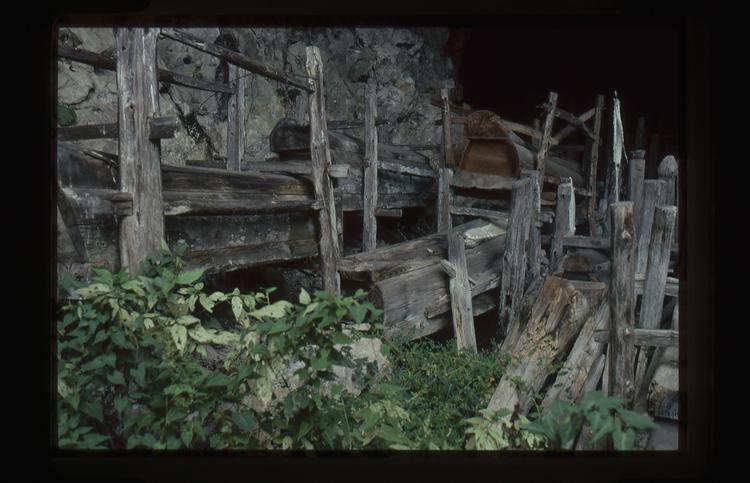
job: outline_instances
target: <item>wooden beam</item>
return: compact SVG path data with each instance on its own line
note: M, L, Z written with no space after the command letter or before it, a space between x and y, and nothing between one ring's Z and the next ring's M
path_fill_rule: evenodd
M643 199L643 186L645 175L645 151L641 150L634 150L631 154L629 166L628 194L629 198L634 204L634 222L637 229L640 225L640 221L642 213Z
M228 69L229 73L229 83L233 90L229 98L228 105L227 144L227 168L232 171L240 171L245 145L245 100L246 75L244 70L231 64Z
M670 329L651 329L635 328L633 332L632 340L633 345L644 347L678 347L679 343L679 331ZM611 335L609 330L599 330L594 333L594 338L597 342L606 343L610 341Z
M595 135L595 139L586 143L588 148L585 159L588 169L588 188L591 193L589 200L587 214L590 235L598 234L598 221L596 217L597 209L597 171L599 155L599 149L601 136L600 133L602 113L604 106L604 96L599 94L596 98L593 132Z
M331 157L329 148L326 121L324 89L322 69L322 62L319 49L315 47L306 47L306 67L312 94L308 96L310 124L310 148L313 171L313 181L316 200L321 206L318 217L320 230L319 250L321 262L321 273L324 290L335 293L340 293L340 283L338 274L336 270L336 260L341 252L338 244L336 210L333 197L333 187L328 174L331 164Z
M455 276L450 278L449 285L454 333L456 337L458 351L466 349L476 353L477 347L474 326L472 302L472 294L470 286L463 238L460 233L448 232L447 239L449 260L455 269Z
M378 165L379 169L396 173L435 179L438 175L428 166L414 161L396 160L392 159L390 160L378 159Z
M498 306L498 321L499 335L506 336L513 325L517 323L521 300L525 286L526 264L526 244L529 237L529 231L533 212L531 179L526 178L517 181L514 185L512 192L510 212L507 231L505 251L503 255L499 301Z
M546 103L538 106L547 113L554 112L554 116L569 123L571 125L584 132L584 133L588 138L593 140L595 136L582 121L572 114L558 107L553 106L551 103Z
M452 176L452 172L448 166L454 163L453 148L453 141L451 129L451 118L450 103L448 97L448 89L443 88L441 91L443 126L442 133L442 155L439 161L437 211L437 232L441 233L446 232L451 229L450 200L450 181Z
M340 130L361 128L365 127L365 121L349 120L342 120L336 121L328 120L328 126L329 130ZM375 125L378 126L388 124L387 120L376 117Z
M160 82L165 82L206 91L231 94L232 90L228 84L210 81L204 79L187 76L163 69L158 69L158 78ZM116 71L116 60L108 58L99 54L84 50L72 49L62 46L58 46L58 56L64 58L96 67L107 70Z
M527 258L528 262L528 279L533 280L541 275L541 262L542 258L541 237L541 231L538 225L541 213L541 187L540 172L532 170L521 170L521 178L527 178L531 180L531 192L532 218L530 228Z
M242 54L203 40L190 34L169 28L161 30L162 36L170 38L184 44L202 51L224 60L229 63L254 73L259 74L271 79L277 80L309 92L314 92L312 87L292 80L283 74L270 69Z
M535 169L541 173L543 177L545 173L545 164L549 149L550 144L551 132L554 120L554 111L556 107L558 94L554 92L550 92L547 104L550 106L550 110L545 117L542 136L539 151L537 152L535 164Z
M670 252L677 212L677 208L673 206L657 206L655 209L648 253L648 258L640 315L640 327L650 329L657 329L660 323L666 284L668 267L670 259Z
M376 213L378 190L378 167L379 163L377 150L378 136L375 121L377 115L376 90L375 78L371 76L368 80L365 91L365 128L364 132L365 152L363 162L363 251L374 250L377 246L377 224Z
M133 215L123 217L120 222L120 252L121 266L126 267L132 276L139 272L141 263L149 254L158 250L164 237L164 228L160 149L159 143L149 139L148 121L159 114L156 43L159 30L151 28L116 28L115 33L118 54L117 65L119 148L119 191L133 194Z
M450 206L450 213L454 215L478 217L492 221L502 226L507 226L508 220L508 214L499 211L459 206Z
M558 142L563 140L578 130L575 125L568 125L563 128L552 136L559 141ZM585 123L590 119L595 116L597 109L598 108L594 107L580 115L576 117L581 123Z
M634 340L635 318L635 290L634 286L635 264L635 230L633 222L633 202L617 202L610 205L611 239L611 276L609 293L610 317L609 395L623 396L628 406L634 395L634 377L635 351Z
M550 258L549 267L551 273L560 273L564 254L563 243L564 237L570 235L569 231L570 223L570 211L572 200L572 180L566 177L558 186L553 236L550 242Z
M57 141L73 141L95 139L116 139L119 135L118 123L106 123L104 124L99 124L64 127L57 127ZM174 117L156 117L148 120L148 139L155 140L173 138L178 125L178 120Z
M635 269L636 273L645 273L647 268L649 245L651 238L651 231L656 207L663 204L665 186L665 182L660 180L646 180L644 183L644 191L640 222L637 227L636 254L636 260Z

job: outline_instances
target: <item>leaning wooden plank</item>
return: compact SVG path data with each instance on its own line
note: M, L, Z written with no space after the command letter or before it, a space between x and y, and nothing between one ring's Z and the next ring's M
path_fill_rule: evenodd
M525 288L526 262L526 244L528 239L533 209L531 196L532 192L531 179L520 179L515 183L512 191L510 215L508 223L506 246L503 254L500 291L498 306L498 335L505 336L513 325L517 323L521 299Z
M663 203L665 182L660 180L646 180L644 183L644 189L642 209L640 223L637 227L636 263L635 268L637 274L645 273L647 266L649 244L651 240L651 232L653 223L655 208Z
M460 233L450 232L447 237L449 262L455 267L455 276L449 279L449 289L451 301L452 317L454 332L456 339L458 350L468 349L476 354L477 350L472 305L472 296L466 264L466 257L463 237Z
M597 172L600 142L601 138L600 132L602 113L604 105L604 96L598 95L596 98L596 102L593 131L596 136L594 140L587 143L589 149L586 154L586 158L588 175L588 187L591 193L588 206L587 215L589 226L589 234L594 235L599 235L599 222L596 217L597 209Z
M550 242L550 269L551 273L559 273L561 269L561 263L564 255L563 246L564 237L569 235L571 221L569 216L572 200L572 179L566 178L558 185L554 227L552 238Z
M628 195L628 199L634 203L634 222L637 229L640 227L640 220L642 215L643 197L643 186L645 175L645 150L634 150L631 155L629 166Z
M365 91L365 127L364 131L365 147L365 153L363 163L363 251L368 251L377 247L377 220L375 214L377 205L378 187L378 166L379 162L377 148L378 138L375 123L377 112L375 79L371 76L367 83Z
M264 76L268 78L280 81L309 92L314 92L314 88L312 85L308 86L290 79L283 74L274 71L266 67L242 54L203 40L190 34L172 29L166 28L161 31L162 35L212 55L244 69Z
M543 133L539 150L537 153L535 161L535 169L540 172L543 177L545 173L545 164L550 144L551 132L554 120L554 111L556 108L558 96L556 92L550 92L547 104L549 105L550 110L545 117L543 128Z
M673 206L657 206L655 209L648 254L648 258L640 314L640 328L653 329L658 328L661 319L668 267L670 259L670 252L677 212L677 208Z
M119 133L119 191L133 193L133 216L124 216L120 222L120 253L121 265L127 268L133 276L139 271L141 262L151 253L157 251L164 236L160 149L159 143L148 138L148 120L159 115L156 46L159 30L151 28L117 28L115 32L118 53L117 60L118 115Z
M513 343L503 344L500 352L509 354L511 361L494 392L487 408L495 411L503 408L510 410L518 409L521 414L525 414L533 397L541 389L548 377L556 371L555 366L567 355L586 319L590 316L592 309L585 296L576 290L564 279L553 276L547 276L533 303L528 319L521 319L512 330L517 335L509 338Z
M450 183L453 174L448 166L454 162L453 147L453 139L451 131L451 117L450 104L448 98L448 90L444 88L441 91L443 124L442 129L442 155L439 161L438 183L437 216L437 232L441 233L446 232L451 229L450 200Z
M567 236L563 238L563 245L568 247L583 248L591 248L605 250L609 251L610 245L610 240L603 238L599 238L584 236Z
M594 340L594 331L598 329L605 329L609 323L609 307L607 301L600 304L591 304L596 308L586 319L564 364L558 373L553 384L548 390L541 404L542 408L548 409L554 400L558 399L578 402L584 393L584 388L588 379L589 374L596 363L604 353L607 344ZM603 294L594 300L603 298Z
M541 275L541 263L542 259L541 238L541 233L540 229L537 225L541 214L541 179L539 171L529 170L521 170L521 178L527 178L531 180L531 192L532 216L530 228L527 259L528 263L528 276L529 280L535 279Z
M310 148L313 170L313 181L316 200L321 206L319 213L321 272L324 290L340 294L340 284L339 277L336 271L336 260L341 252L338 241L337 230L338 226L333 196L333 188L328 173L331 164L331 155L328 146L328 135L327 131L322 63L319 49L315 47L306 47L306 53L307 59L306 64L310 87L312 93L308 96L310 125Z
M187 76L163 69L158 69L158 78L160 82L166 82L207 91L231 94L232 90L228 84L210 81L199 78ZM58 46L58 56L107 70L116 71L116 61L112 59L93 52Z
M232 171L240 171L242 159L244 154L245 140L245 98L246 76L245 72L240 68L231 64L229 67L229 83L233 90L229 98L228 105L227 144L227 168Z
M610 332L609 395L622 396L629 405L633 397L634 387L633 383L635 356L634 336L635 322L635 291L634 287L635 265L635 232L633 222L633 202L617 202L610 205L611 239L612 247L611 276L609 293L610 315Z
M631 338L635 346L652 347L677 347L679 343L679 335L678 331L669 329L643 329L637 328L632 332L633 336ZM611 333L608 329L595 332L594 337L597 342L609 342Z

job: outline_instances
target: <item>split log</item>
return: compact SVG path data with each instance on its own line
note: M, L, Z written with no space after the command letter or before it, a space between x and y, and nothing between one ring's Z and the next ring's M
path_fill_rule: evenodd
M561 263L564 255L563 246L563 241L564 237L569 235L570 219L569 217L572 200L572 179L566 178L558 185L554 227L552 238L550 244L550 269L551 273L559 273L561 268Z
M476 354L477 350L473 316L472 296L466 262L466 256L463 237L459 233L451 232L447 237L449 261L455 269L455 275L450 278L449 283L453 324L458 350L469 349Z
M315 47L306 47L306 66L311 93L308 97L310 125L310 150L313 169L313 181L316 200L321 206L318 217L320 230L319 249L321 260L321 272L324 290L340 294L340 284L339 277L336 271L336 260L339 256L340 250L336 231L338 226L333 196L333 187L328 174L331 164L331 155L328 146L328 135L326 123L324 88L320 51Z
M375 80L372 76L367 83L365 94L365 129L364 133L365 143L365 153L363 165L363 180L364 185L363 194L363 251L368 251L377 248L377 221L375 215L377 205L378 187L378 157L377 146L378 140L375 119L377 115L376 94Z
M634 388L633 384L635 356L634 336L635 322L635 290L634 286L635 264L635 235L633 221L633 202L617 202L610 205L611 239L611 277L609 293L610 315L610 329L609 394L623 397L628 405L632 401Z
M642 215L643 197L643 186L645 175L645 151L641 150L636 150L631 153L631 157L629 165L629 180L628 184L629 192L629 200L634 203L634 223L637 229L640 225L640 220Z
M568 352L585 321L590 315L592 310L585 296L576 290L564 279L548 275L534 301L528 318L521 319L512 327L511 332L502 345L500 351L510 356L510 362L491 398L488 409L495 411L504 408L512 411L517 408L521 414L525 414L533 397L542 387L549 376L554 373L555 367Z
M126 267L132 275L136 274L147 255L158 250L164 237L164 229L160 149L158 141L149 140L148 121L159 114L156 43L159 30L151 28L117 28L115 32L117 47L117 68L119 148L119 191L133 194L133 216L124 216L119 225L120 233L119 242L121 266Z
M508 222L507 241L502 260L502 268L499 300L498 305L498 328L500 336L505 336L517 320L519 308L525 285L526 263L526 244L528 240L531 220L533 214L531 180L527 178L518 181L514 184L511 201L510 217Z
M537 225L541 214L541 191L540 172L531 170L522 170L521 175L522 178L529 178L531 181L531 202L533 207L529 238L527 258L528 262L528 278L531 280L535 279L541 275L541 261L542 257L541 238L541 233L540 229Z
M636 264L635 269L637 274L645 273L647 267L649 243L651 240L651 233L654 216L654 212L656 207L663 204L665 182L660 180L646 180L644 183L644 191L641 218L640 223L636 228L637 241L636 252Z
M659 206L655 209L650 242L640 315L640 327L648 329L657 329L661 319L668 267L670 259L670 252L677 211L675 206Z

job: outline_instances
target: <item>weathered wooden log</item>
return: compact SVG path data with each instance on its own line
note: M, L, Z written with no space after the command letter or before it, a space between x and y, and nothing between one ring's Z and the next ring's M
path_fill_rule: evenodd
M635 234L633 222L633 202L617 202L610 205L611 239L612 246L611 277L609 293L610 315L610 327L609 394L623 397L628 405L632 401L634 388L633 384L635 356L634 336L635 322L635 290L634 286L635 264Z
M290 79L285 75L274 71L238 52L233 51L213 43L205 41L197 37L187 33L169 28L161 30L161 35L167 37L217 57L229 63L242 68L248 71L259 74L271 79L277 80L309 92L315 92L312 85L306 85Z
M612 147L610 155L610 168L607 187L607 204L612 204L620 201L621 179L621 161L624 143L622 126L620 114L620 103L618 97L613 97L612 124Z
M642 209L640 223L636 228L637 241L636 250L636 264L635 269L637 274L645 273L647 267L649 242L651 241L651 232L653 223L655 207L663 204L665 182L660 180L646 180L644 183L644 189Z
M231 64L229 67L229 83L233 90L229 98L228 105L227 144L227 168L232 171L240 171L242 159L244 154L245 140L245 101L246 73L240 68Z
M663 200L664 204L677 206L677 200L676 196L677 190L678 168L678 164L674 156L669 155L662 160L658 167L658 177L665 182L665 192Z
M550 143L551 133L555 115L554 114L557 104L557 99L558 95L554 92L550 92L547 104L550 109L545 117L542 136L539 151L537 152L535 164L535 168L543 177L545 174L545 165Z
M507 241L502 261L502 268L499 300L498 305L498 328L500 336L505 336L517 320L519 308L525 286L526 264L526 249L533 210L531 195L532 191L530 178L517 181L514 185L512 193L510 215L508 223Z
M561 270L565 272L590 273L605 272L609 271L610 266L610 262L609 258L602 254L598 250L590 249L578 249L565 254L561 263Z
M449 284L453 326L458 350L468 349L476 354L477 348L474 327L472 300L472 292L470 286L466 263L466 256L463 238L460 233L450 232L447 237L449 262L455 267L455 276L450 277Z
M541 187L540 172L531 170L522 170L521 175L522 178L529 178L531 181L531 189L532 217L529 237L527 258L528 262L528 279L531 280L535 279L541 275L541 262L542 258L541 237L541 233L540 229L537 225L541 214Z
M454 158L453 151L453 139L451 129L451 118L450 103L448 99L448 89L441 89L442 111L443 122L442 129L442 155L439 161L437 210L437 232L441 233L446 232L451 229L450 200L450 181L452 174L449 170L449 164L453 163Z
M506 227L508 222L508 214L499 211L459 206L450 206L450 213L454 215L478 217L492 221L501 226Z
M554 133L553 138L558 140L558 142L563 140L569 136L577 131L579 129L574 125L568 125L563 128L555 134ZM583 124L596 115L597 108L593 107L584 113L575 118Z
M663 362L670 362L666 356L672 356L673 361L678 361L678 350L679 344L671 346L661 346L656 348L646 370L640 381L640 385L636 389L636 393L634 405L635 410L642 412L646 410L647 402L647 397L649 393L649 386L654 377L655 373ZM678 331L679 309L679 304L675 304L672 314L671 321L671 330ZM656 406L665 406L657 404ZM668 354L671 350L672 354Z
M117 189L117 163L104 162L100 159L91 155L88 151L72 143L66 142L57 142L57 179L61 187L112 189Z
M555 372L555 367L567 354L585 321L589 316L592 310L585 296L576 290L564 279L553 276L547 276L532 306L528 319L522 319L512 327L511 333L502 344L500 351L510 356L510 362L491 398L487 408L494 411L504 408L511 410L518 409L522 415L527 411L531 400L542 387L549 376Z
M289 195L313 196L313 189L310 183L291 176L267 173L247 172L234 172L219 169L163 165L161 169L163 180L163 191L195 191L209 193L243 192L255 195L273 195L280 196Z
M339 247L337 231L338 226L333 196L333 187L328 174L331 164L331 156L328 146L328 135L326 123L324 88L322 69L322 62L319 49L315 47L306 47L306 53L307 59L306 64L309 83L312 93L308 96L310 125L310 148L313 170L313 182L316 199L321 205L318 218L320 231L319 250L321 261L321 272L324 290L340 294L340 284L339 277L336 271L336 260L341 252Z
M651 236L640 315L640 327L648 329L655 329L659 327L663 305L672 238L676 219L677 208L673 206L657 206L654 213L653 226L651 232Z
M636 150L631 153L631 158L629 164L628 196L630 201L634 202L634 223L637 229L640 225L640 220L642 215L643 197L643 186L645 175L645 151L641 150Z
M670 297L677 297L679 293L679 279L672 277L667 277L666 280L664 294ZM636 294L640 295L644 292L645 278L645 274L640 274L636 273L635 284Z
M158 69L158 78L160 82L166 82L170 83L207 91L231 94L232 90L228 84L187 76L163 69ZM57 56L78 62L84 63L102 69L116 71L116 60L93 52L76 49L72 49L62 46L58 46Z
M594 330L604 330L609 323L609 304L605 301L600 304L591 304L596 308L586 319L564 364L558 373L553 384L548 390L541 404L542 408L548 409L556 399L578 402L585 392L586 383L593 384L589 379L591 373L596 374L595 365L604 354L606 346L606 341L598 341L594 339ZM600 300L604 298L604 292L595 299ZM603 359L601 363L603 370ZM599 369L599 378L601 374Z
M119 135L119 129L117 123L110 123L106 124L99 124L64 127L57 127L57 139L60 141L72 141L96 139L116 139ZM177 118L173 117L157 117L148 120L149 130L148 135L149 139L154 140L173 138L178 124Z
M375 119L377 114L375 78L371 76L367 83L365 93L365 128L364 132L365 146L365 153L363 165L363 177L364 181L363 198L363 251L368 251L377 247L377 223L375 212L377 206L378 186L378 157L377 146L378 140Z
M588 187L591 193L589 199L587 215L589 226L589 234L594 235L600 232L600 224L596 217L597 197L597 171L599 155L601 121L604 104L604 96L597 94L596 101L593 131L595 135L595 139L586 143L588 148L586 155L585 161L588 173Z
M434 179L438 176L430 167L423 164L412 161L398 160L388 159L390 160L380 159L377 164L381 170L389 171L397 173Z
M546 112L553 113L555 117L565 121L577 129L583 132L588 138L593 140L595 136L584 123L580 119L569 112L555 106L550 102L537 106Z
M283 162L267 161L262 162L258 161L251 162L247 161L242 163L242 172L253 172L285 174L297 174L309 176L312 181L312 166L310 160L284 160ZM333 164L329 172L329 176L336 179L347 178L350 174L350 165L346 164ZM188 166L192 161L187 161Z
M561 263L564 255L563 246L563 240L565 236L571 235L570 231L570 209L572 201L572 181L568 177L558 185L554 229L550 245L550 269L551 273L559 273L561 268Z
M648 329L634 328L632 340L635 346L648 347L677 347L679 343L679 336L678 331L674 330L660 329ZM598 342L605 343L609 341L611 335L609 330L598 330L594 335L594 339Z
M121 265L129 270L131 274L136 274L147 255L159 249L164 233L160 150L159 143L149 139L148 121L159 114L156 43L159 30L151 28L117 28L115 32L118 53L117 60L118 113L119 135L119 191L133 193L133 216L124 216L119 223L120 237L119 242Z

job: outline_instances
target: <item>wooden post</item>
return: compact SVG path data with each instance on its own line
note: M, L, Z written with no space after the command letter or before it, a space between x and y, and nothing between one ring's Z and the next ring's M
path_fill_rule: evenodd
M550 273L559 273L564 253L563 238L569 234L569 228L570 222L569 218L570 210L570 206L572 201L573 189L572 179L568 177L562 177L559 186L558 184L554 230L550 244Z
M450 208L450 174L446 172L449 165L453 163L453 152L451 128L451 120L450 105L448 97L448 89L441 89L442 111L443 128L442 151L443 155L440 160L439 169L437 207L437 232L442 233L450 230L451 225Z
M377 207L378 183L378 154L377 150L378 136L375 120L377 115L375 78L371 76L367 83L365 91L365 121L364 138L365 146L363 184L364 191L363 196L363 252L375 249L377 245L377 223L375 212Z
M325 103L321 56L318 47L307 46L306 51L306 65L309 85L313 91L309 96L310 138L310 146L314 188L316 200L320 207L318 213L320 233L319 245L323 286L324 290L340 294L340 283L338 274L336 270L336 261L339 255L340 249L336 232L337 228L336 213L332 183L329 174L331 164L325 109Z
M230 96L228 106L227 145L227 169L233 171L241 171L241 166L242 158L244 154L245 134L245 101L246 71L234 65L229 64L229 81L233 92Z
M448 235L448 255L450 263L455 270L455 276L450 278L449 285L453 324L458 350L468 349L476 353L477 349L473 318L472 295L468 274L466 259L464 239L461 233L451 231Z
M640 328L657 329L661 320L664 296L673 235L677 212L677 208L673 206L657 206L654 211L653 226L651 231L647 265L640 314Z
M678 164L674 156L668 155L661 162L658 167L658 179L665 181L665 187L664 204L677 206L677 196L676 198L677 189Z
M620 201L620 192L621 186L620 171L623 146L623 134L620 116L620 106L618 97L613 97L612 128L612 146L607 187L607 204L612 204Z
M544 122L540 147L536 157L535 168L540 173L541 179L544 179L546 157L548 153L551 140L551 133L553 124L555 117L555 112L558 95L556 92L550 92L548 100L549 111L547 113Z
M541 122L539 118L535 118L534 120L533 118L533 124L532 124L535 131L540 131L541 126ZM532 137L531 140L531 144L536 147L539 147L541 143L541 138L536 137Z
M634 223L637 228L639 224L642 212L643 198L643 186L645 175L645 150L634 150L631 154L631 159L629 164L628 199L634 203Z
M645 273L647 267L648 257L648 245L651 239L651 232L653 221L655 207L663 204L664 188L665 182L660 180L645 180L644 185L642 211L639 225L637 226L636 273Z
M164 237L164 224L159 141L149 140L149 120L159 115L158 94L158 79L156 55L156 44L160 29L146 28L117 28L115 32L117 48L117 66L119 153L119 187L121 192L133 194L133 215L123 217L120 221L120 237L119 242L121 266L127 268L131 275L135 275L148 254L158 250Z
M500 296L498 306L498 322L501 337L507 335L511 327L516 321L525 287L526 257L526 243L528 239L530 223L532 218L531 187L531 180L527 178L513 182L509 222L506 234L506 242L502 265Z
M648 389L649 391L649 385L654 376L656 370L661 364L666 355L673 350L674 360L678 359L677 353L678 347L670 347L662 346L656 348L649 363L636 387L636 394L634 400L634 410L641 412L646 411ZM671 320L671 324L670 328L675 331L678 330L679 312L679 303L675 303L674 309Z
M596 218L597 208L597 172L601 134L600 135L602 113L604 105L604 95L597 95L596 102L593 131L596 139L587 141L587 152L586 154L588 170L588 186L590 193L587 215L589 226L589 233L591 237L597 235L594 225L597 224Z
M610 350L609 373L609 395L617 395L623 397L627 404L633 399L635 351L634 339L635 319L635 231L633 221L633 202L616 202L610 206L611 246L611 276L609 293L610 315L610 337L609 346Z
M533 280L540 276L541 272L541 260L542 256L541 245L541 230L537 225L541 212L541 203L540 199L541 181L540 172L533 170L527 170L523 169L521 173L521 178L527 178L531 180L531 187L532 219L530 225L530 229L527 258L528 258L528 279Z

